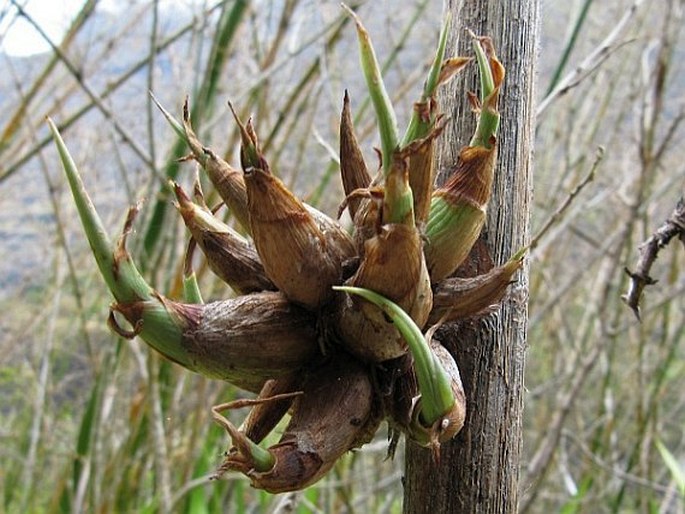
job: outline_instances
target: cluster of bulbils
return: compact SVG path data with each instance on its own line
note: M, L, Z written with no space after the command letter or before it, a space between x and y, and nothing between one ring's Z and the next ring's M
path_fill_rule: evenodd
M358 18L350 12L356 24L362 65L379 123L382 161L376 179L370 176L353 130L348 95L344 100L340 129L340 167L346 197L343 204L355 222L352 236L332 219L296 198L270 169L250 120L244 125L234 113L241 135L240 170L231 166L198 140L190 125L187 101L182 124L162 109L169 122L191 149L189 157L201 166L249 240L215 217L205 204L198 185L192 198L173 182L178 208L196 245L200 247L212 271L235 290L237 298L203 304L189 265L184 302L168 299L144 282L125 247L136 210L131 208L119 243L111 245L55 125L49 121L82 221L101 272L115 299L110 315L110 326L124 337L138 336L166 357L188 369L258 394L255 399L236 401L214 407L213 417L226 429L233 443L216 475L232 470L244 473L255 487L274 492L302 489L321 478L344 453L371 440L383 418L390 423L392 450L400 433L439 454L439 444L453 437L463 426L466 405L458 368L451 355L432 336L432 328L445 321L477 315L499 303L522 259L520 254L486 274L472 279L448 278L466 258L484 223L496 159L497 99L504 72L489 38L474 38L474 49L481 80L481 95L468 95L479 120L472 142L463 148L446 185L434 189L433 145L443 126L435 96L437 87L474 60L469 58L444 58L448 21L442 31L438 49L406 133L400 139L392 107L382 82L370 38ZM259 445L288 412L291 418L278 443L266 448ZM251 407L240 429L222 415L224 410ZM127 331L119 325L115 311L133 326Z

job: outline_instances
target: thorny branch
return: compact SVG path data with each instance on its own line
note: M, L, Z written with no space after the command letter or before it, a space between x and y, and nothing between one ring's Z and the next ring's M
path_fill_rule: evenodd
M652 266L658 256L659 251L667 245L676 235L685 247L685 201L682 195L674 209L664 224L655 231L652 236L643 243L639 249L640 256L637 263L636 272L631 271L626 266L625 270L631 279L628 291L621 299L632 309L638 320L640 320L640 312L639 303L645 286L656 284L657 280L653 279L649 274Z

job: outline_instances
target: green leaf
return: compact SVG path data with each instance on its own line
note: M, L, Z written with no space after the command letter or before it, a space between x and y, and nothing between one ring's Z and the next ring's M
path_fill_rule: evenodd
M655 444L666 466L669 470L674 481L680 493L681 497L685 498L685 468L680 464L676 458L660 440L656 440Z
M451 18L451 13L447 12L439 38L438 48L425 82L423 91L420 102L424 102L435 95L439 82L440 73L444 59L449 25ZM421 119L420 114L414 109L407 129L401 143L401 148L416 140L427 135L434 122L434 118L427 122Z
M380 69L370 37L358 16L350 8L343 4L343 8L345 8L353 19L356 25L360 51L360 59L362 68L373 105L376 112L381 141L382 160L383 168L386 173L390 170L393 152L397 149L399 141L398 128L395 113L390 99L385 88Z
M335 286L333 289L361 296L378 307L390 317L407 344L414 358L417 378L422 398L422 405L421 418L429 426L433 424L450 410L456 401L450 385L450 380L443 366L431 351L420 329L412 319L403 309L393 302L375 292L362 288L346 286Z

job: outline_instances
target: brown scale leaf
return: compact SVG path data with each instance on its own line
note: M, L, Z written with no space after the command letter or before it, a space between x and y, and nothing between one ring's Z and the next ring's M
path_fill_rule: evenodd
M319 359L320 351L315 320L308 312L290 303L280 292L261 292L227 300L198 305L185 304L164 299L167 308L185 329L181 345L188 356L194 370L210 378L225 380L239 387L254 392L259 392L266 380L296 374ZM136 302L118 306L132 324L141 317L147 302Z
M260 169L254 168L245 173L247 187L251 229L256 248L268 277L291 300L313 310L319 309L332 295L331 285L340 283L342 263L353 256L355 252L351 238L338 227L331 225L322 227L300 200L295 197L278 178Z
M249 217L247 207L247 197L245 185L241 172L233 167L200 142L190 123L188 99L186 98L183 109L183 123L192 153L191 157L202 166L219 195L244 229L249 231Z
M369 289L395 302L408 313L421 328L425 324L432 306L432 292L422 249L422 242L416 227L396 224L389 224L382 227L379 234L366 241L364 256L356 273L346 284ZM407 352L407 345L395 327L376 306L360 298L353 298L342 294L336 320L337 332L343 339L348 350L365 360L379 362L399 357Z
M413 192L414 206L414 215L416 223L420 225L425 222L429 214L435 178L434 144L437 138L444 130L444 126L438 117L435 126L426 137L411 143L404 151L409 156L408 169L409 184ZM420 108L420 104L416 103L414 108Z
M365 368L355 361L339 354L309 376L302 389L302 394L294 400L291 419L279 442L268 449L275 458L275 464L272 469L264 472L255 471L251 456L239 448L229 453L219 472L238 471L249 477L254 487L273 493L299 490L321 479L344 453L369 441L375 432L380 421L379 409L375 409L373 385Z
M178 184L174 184L174 190L178 203L177 207L194 239L205 255L210 268L216 275L240 294L247 294L253 292L277 289L267 275L255 249L236 232L227 225L215 218L210 211L193 203L184 191Z
M299 374L266 381L257 398L270 400L254 405L250 410L241 427L246 437L257 443L261 442L276 426L291 407L295 397L290 394L300 391L304 378L303 374Z
M434 192L435 196L442 196L449 199L456 204L459 198L463 198L479 206L486 206L489 201L494 177L494 166L496 158L496 147L487 148L476 146L468 146L461 149L455 171L445 185Z
M438 85L442 85L446 84L459 72L474 60L472 57L454 57L453 58L449 58L443 61L438 80Z
M361 197L353 197L352 193L356 190L367 188L371 184L371 179L354 131L353 123L351 114L349 97L346 89L344 96L340 125L340 162L341 176L344 190L351 217L354 219L357 212L365 199Z
M499 303L505 295L515 273L523 265L523 258L511 260L502 266L495 267L485 274L467 278L454 277L443 280L435 287L433 299L433 309L428 320L429 324L466 318L486 313L491 308Z

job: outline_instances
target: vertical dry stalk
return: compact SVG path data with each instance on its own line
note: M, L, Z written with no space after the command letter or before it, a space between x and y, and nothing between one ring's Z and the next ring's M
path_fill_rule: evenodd
M521 452L521 428L525 334L527 314L527 280L524 272L513 293L497 314L486 317L487 321L450 326L435 335L450 350L459 364L468 404L479 408L468 409L464 429L451 443L444 445L439 466L433 466L429 458L414 445L407 447L406 467L405 512L515 512L518 504L518 474ZM495 175L486 242L495 262L502 262L526 243L531 184L534 113L534 85L539 4L536 0L505 3L482 0L455 2L447 0L445 10L451 12L454 22L447 48L458 48L452 54L465 55L467 41L466 28L492 36L502 63L518 75L516 93L504 85L500 102L503 121L500 134L499 161ZM459 75L446 89L443 101L452 121L446 125L440 146L439 163L456 162L455 149L473 133L469 108L458 91L476 88ZM470 262L478 273L488 271L478 262Z

